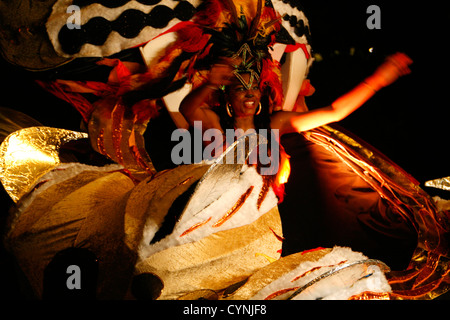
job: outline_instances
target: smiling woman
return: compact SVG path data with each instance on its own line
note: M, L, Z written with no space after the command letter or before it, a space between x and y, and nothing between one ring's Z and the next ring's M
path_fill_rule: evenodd
M419 188L419 184L395 164L358 138L330 123L344 118L370 99L364 110L378 116L353 118L374 137L394 145L398 153L408 145L393 136L381 137L386 128L402 133L422 157L431 158L412 137L423 137L425 117L429 116L436 127L437 116L421 110L436 105L437 91L445 93L445 82L426 90L433 77L419 76L430 69L430 50L418 50L418 39L429 39L430 27L422 21L411 27L426 31L426 36L410 30L411 23L402 23L401 34L390 28L390 15L398 24L406 8L393 15L389 6L381 5L382 29L370 29L366 23L371 21L366 2L326 4L317 2L312 28L316 42L311 50L309 24L297 0L158 0L51 0L42 2L44 9L35 20L30 13L11 15L12 5L0 5L0 45L5 56L25 68L48 71L33 74L42 87L70 104L76 114L30 89L21 73L5 72L9 81L2 86L3 106L13 79L18 79L10 107L23 107L45 125L65 128L75 120L73 131L85 130L89 138L61 144L59 158L45 166L46 176L30 174L49 157L35 157L44 149L53 154L56 134L66 129L47 128L52 134L44 139L19 126L28 145L7 144L13 154L6 168L15 185L28 181L14 207L5 231L7 249L34 298L46 298L49 289L61 299L51 282L73 291L65 262L58 254L71 247L88 248L99 265L94 296L98 299L375 299L433 299L449 290L449 215L444 200L438 202ZM173 150L201 150L207 133L232 146L215 161L203 161L175 162L169 143L171 132L187 134L185 119L193 128L195 138L181 141ZM218 161L248 142L236 133L251 130L268 138L270 146L257 141L257 162L231 163ZM381 60L397 49L411 54L415 63L412 76L399 82L400 86L372 97L376 92L409 72L410 58L396 53L356 87L354 81L370 73ZM68 4L80 6L82 37L66 28ZM389 52L383 52L373 38L358 35L363 31L389 34L397 45L381 40ZM416 107L421 118L413 130L401 130L398 124L411 118ZM226 309L229 314L257 314L258 309L235 305ZM440 135L430 134L427 148L443 149ZM170 118L189 91L180 108L186 118L173 124ZM410 48L398 47L404 33L413 34ZM312 81L318 92L308 104L320 107L307 109L305 99L313 93ZM73 54L58 51L64 43L72 46ZM270 153L269 163L261 163L264 148ZM29 166L19 165L25 155L32 155ZM313 78L305 79L315 57ZM405 154L406 159L418 161L418 154ZM333 59L318 45L323 40ZM69 261L80 267L82 278L86 275L83 264ZM50 39L59 41L49 54ZM263 165L278 168L264 174ZM4 278L11 278L12 272L0 270ZM104 57L116 51L117 55L98 60L97 53ZM382 280L376 291L368 286ZM161 154L168 154L166 162L161 165ZM283 146L291 160L292 168L284 155ZM418 87L410 86L413 79L421 83ZM426 97L424 104L417 101L419 95ZM188 308L192 315L203 310ZM384 151L385 145L370 141ZM431 166L419 163L427 172ZM417 58L425 55L426 63Z
M261 111L261 91L256 83L250 86L250 88L246 88L245 85L236 79L230 86L228 93L228 97L229 103L227 106L227 111L231 117L234 113L235 121L238 121L243 118L250 116L258 115ZM250 83L251 74L243 74L242 78L244 82Z

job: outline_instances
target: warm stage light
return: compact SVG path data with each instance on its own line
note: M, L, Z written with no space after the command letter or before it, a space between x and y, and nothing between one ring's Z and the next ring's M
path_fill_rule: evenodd
M281 161L280 166L279 172L277 176L277 184L281 185L287 183L288 180L290 175L291 169L290 162L288 157L282 157Z

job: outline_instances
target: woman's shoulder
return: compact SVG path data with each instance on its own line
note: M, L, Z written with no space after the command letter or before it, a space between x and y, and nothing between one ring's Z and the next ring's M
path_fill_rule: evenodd
M302 114L301 112L289 111L285 111L281 110L279 111L273 112L271 116L270 117L270 124L272 129L276 129L280 131L279 132L280 136L284 134L295 132L297 132L296 128L293 125L292 121L294 117L297 117Z
M290 119L295 113L295 112L279 110L280 111L275 111L270 115L271 125L272 129L282 129L282 128Z

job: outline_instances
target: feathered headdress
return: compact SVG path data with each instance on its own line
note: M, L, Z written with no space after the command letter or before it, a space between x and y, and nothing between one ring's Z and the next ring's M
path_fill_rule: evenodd
M271 103L271 110L282 105L283 97L281 79L280 66L278 62L273 61L269 50L275 42L276 33L280 30L281 24L281 17L277 16L273 8L269 6L264 6L262 0L258 0L256 13L253 18L247 17L242 7L238 13L233 1L227 1L229 8L231 17L229 22L224 23L224 26L217 28L205 28L205 33L212 35L207 44L209 62L225 57L231 58L237 62L232 65L234 74L247 90L253 85L254 81L259 82L261 91L266 92L269 96ZM240 75L245 73L250 74L248 82Z

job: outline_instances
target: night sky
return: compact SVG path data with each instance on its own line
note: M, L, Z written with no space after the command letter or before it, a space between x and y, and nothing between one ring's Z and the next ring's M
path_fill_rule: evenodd
M309 1L304 4L311 27L313 49L323 57L323 61L315 63L310 72L311 83L317 88L315 94L307 101L310 108L329 104L337 97L351 88L374 70L388 55L398 51L408 54L414 61L411 75L402 78L391 86L383 89L359 110L339 123L381 151L422 183L429 179L448 176L448 160L444 155L448 145L448 84L449 66L447 36L450 30L448 23L450 16L449 6L435 1L415 5L405 1ZM370 30L365 26L369 15L365 11L370 4L377 4L381 10L381 30ZM349 53L351 48L356 48L353 57Z

